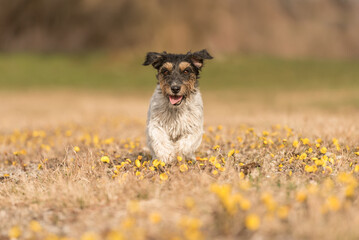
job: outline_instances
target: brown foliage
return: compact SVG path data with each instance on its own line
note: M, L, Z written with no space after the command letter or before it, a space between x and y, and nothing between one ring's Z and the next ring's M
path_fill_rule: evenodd
M257 0L191 1L187 0L179 1L152 0L148 1L130 0L109 1L89 0L35 0L31 1L23 0L0 0L0 49L4 51L20 50L63 51L82 51L102 48L135 51L152 50L184 51L206 47L218 52L231 52L280 55L285 56L359 57L359 5L358 1L330 0L309 1L273 0L263 1Z

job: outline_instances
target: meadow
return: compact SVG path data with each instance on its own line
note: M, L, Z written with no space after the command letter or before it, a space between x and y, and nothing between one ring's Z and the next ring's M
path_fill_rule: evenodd
M156 239L357 239L359 235L358 225L359 135L359 74L358 61L331 60L286 60L267 57L219 57L206 65L200 78L205 107L205 133L195 163L178 156L175 163L166 164L158 160L152 161L145 144L145 126L147 106L155 84L154 69L141 67L141 58L101 54L85 56L13 54L1 54L0 59L0 177L0 239L79 239L83 240Z

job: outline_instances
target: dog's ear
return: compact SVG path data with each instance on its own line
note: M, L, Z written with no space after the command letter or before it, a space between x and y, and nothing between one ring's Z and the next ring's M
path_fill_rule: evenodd
M195 66L199 69L201 69L203 65L203 61L206 59L212 59L213 57L208 53L206 49L203 49L203 50L192 53L191 54L191 60Z
M152 64L153 67L157 69L160 67L163 61L163 57L165 53L165 52L161 54L162 53L152 52L148 52L146 56L145 62L142 64L145 66Z

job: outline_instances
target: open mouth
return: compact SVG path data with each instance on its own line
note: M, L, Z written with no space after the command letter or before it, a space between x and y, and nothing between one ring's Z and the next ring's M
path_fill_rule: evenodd
M181 104L183 97L184 96L169 96L170 103L173 105L177 105L176 106Z

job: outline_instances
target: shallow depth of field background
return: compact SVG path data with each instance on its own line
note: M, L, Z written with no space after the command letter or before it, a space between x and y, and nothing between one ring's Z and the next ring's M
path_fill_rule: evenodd
M33 0L0 0L0 239L236 239L240 237L252 239L358 239L357 218L359 156L359 2L352 0L275 0L205 1L121 0L117 1L81 0ZM150 163L150 157L145 145L145 124L147 107L156 82L154 68L141 65L148 51L182 53L207 49L215 59L206 62L201 75L200 86L205 106L205 134L196 163L187 163L184 159L170 166Z

